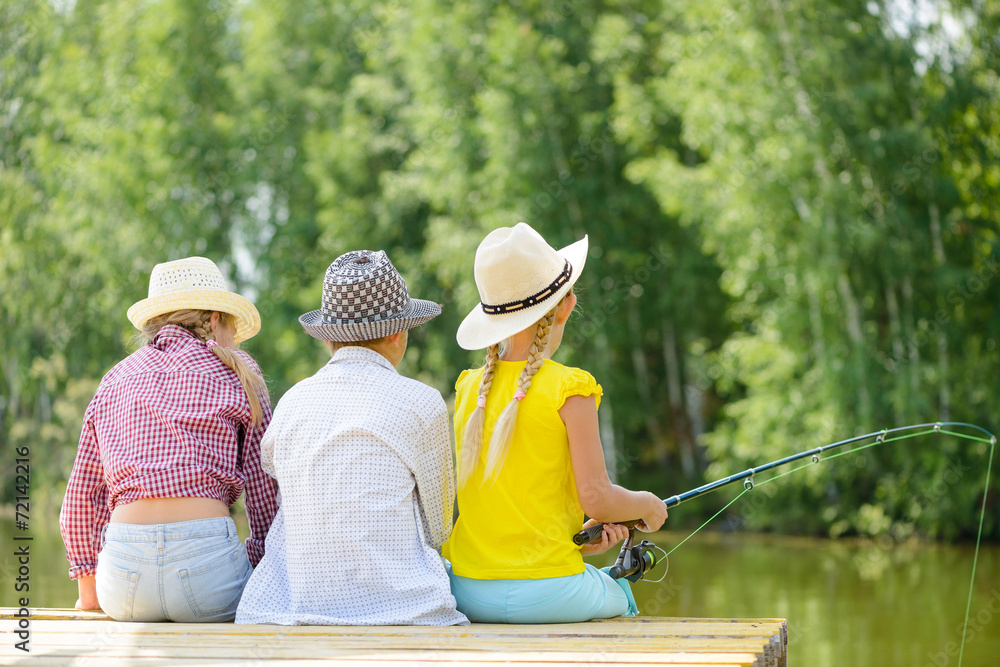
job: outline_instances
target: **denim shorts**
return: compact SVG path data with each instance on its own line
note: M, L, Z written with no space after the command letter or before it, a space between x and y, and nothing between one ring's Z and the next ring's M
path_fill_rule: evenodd
M97 596L102 609L112 618L119 621L225 622L233 620L244 587L252 571L245 549L238 536L233 520L228 516L156 525L140 525L111 522L105 527L104 544L99 556L96 577Z
M482 580L456 576L449 570L452 592L457 602L457 608L473 622L488 623L571 623L618 616L634 616L638 613L629 584L625 579L616 580L589 564L585 564L585 571L580 574L556 578L509 580Z

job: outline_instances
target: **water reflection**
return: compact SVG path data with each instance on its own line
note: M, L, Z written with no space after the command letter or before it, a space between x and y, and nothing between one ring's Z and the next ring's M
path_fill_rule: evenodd
M845 540L837 541L735 534L701 533L670 555L669 574L663 583L634 585L641 612L651 615L707 617L788 617L790 664L827 665L955 665L957 659L973 557L972 546ZM991 545L980 550L964 665L995 665L1000 654L1000 549ZM685 536L661 532L653 540L669 549Z

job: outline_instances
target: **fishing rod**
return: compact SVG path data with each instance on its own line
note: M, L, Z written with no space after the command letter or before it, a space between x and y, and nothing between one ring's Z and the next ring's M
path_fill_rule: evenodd
M943 427L958 427L974 429L988 436L990 445L996 444L996 437L984 428L972 424L957 422L936 422L882 430L814 448L754 467L747 470L706 484L686 492L672 496L662 501L669 508L742 480L745 490L753 489L755 475L810 456L813 463L818 463L823 452L866 440L875 439L874 445L883 444L890 435L921 429L933 429L934 434L940 432ZM609 572L611 578L625 577L632 581L640 580L644 573L666 558L657 558L652 550L656 546L644 539L639 545L632 546L634 530L641 520L637 519L617 523L629 529L629 536L623 545L616 562ZM605 524L598 523L575 534L572 539L576 545L583 545L599 539ZM913 433L902 437L913 437L922 433Z

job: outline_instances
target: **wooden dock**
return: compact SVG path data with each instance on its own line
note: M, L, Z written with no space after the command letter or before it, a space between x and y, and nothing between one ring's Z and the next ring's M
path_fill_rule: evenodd
M4 639L0 654L0 664L17 664L30 657L30 665L69 665L103 667L221 666L235 664L300 667L331 661L365 667L381 664L428 663L489 665L514 662L518 666L572 664L775 667L787 667L787 623L782 619L621 618L573 624L524 625L478 624L448 627L406 626L299 626L112 622L105 614L64 609L32 609L30 623L30 655L15 649L17 625L16 609L0 608Z

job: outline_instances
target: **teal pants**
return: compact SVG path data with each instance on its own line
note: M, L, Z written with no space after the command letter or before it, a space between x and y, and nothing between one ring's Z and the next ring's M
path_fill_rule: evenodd
M636 616L638 611L628 582L624 579L614 580L604 572L586 563L584 572L572 576L542 579L500 580L484 580L461 577L449 572L452 592L457 602L457 608L473 622L488 623L571 623L618 616Z

